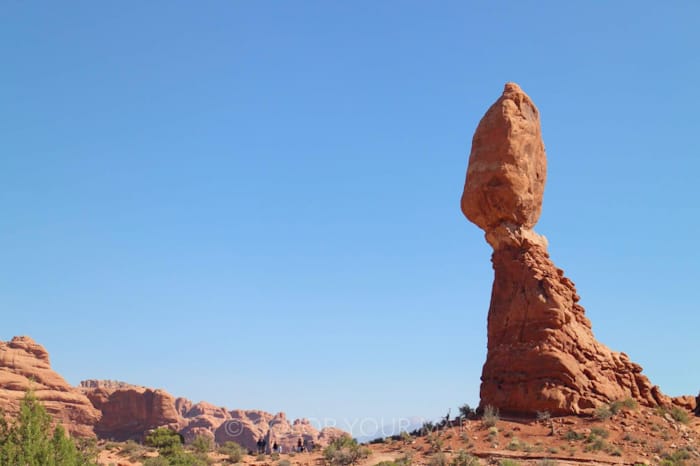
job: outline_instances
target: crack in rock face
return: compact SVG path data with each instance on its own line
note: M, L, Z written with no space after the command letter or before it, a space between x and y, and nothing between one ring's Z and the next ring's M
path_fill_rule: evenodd
M481 378L481 408L490 405L506 413L526 415L547 411L554 415L592 414L598 406L631 397L646 406L668 405L671 401L642 374L642 368L622 353L614 352L596 340L573 283L553 264L547 252L547 240L533 230L541 214L547 166L538 108L516 83L507 83L503 93L482 118L474 134L461 204L463 214L485 232L486 239L493 249L492 261L495 274L488 317L488 351Z

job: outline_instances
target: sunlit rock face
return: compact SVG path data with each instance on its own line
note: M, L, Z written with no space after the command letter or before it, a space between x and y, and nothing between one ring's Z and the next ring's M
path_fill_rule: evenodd
M481 378L481 406L491 405L506 413L528 414L544 410L556 415L591 413L601 404L632 397L647 407L670 402L642 373L642 368L622 353L613 352L595 339L573 283L549 258L546 239L532 230L541 214L547 165L538 109L517 84L507 82L503 93L482 118L473 137L461 208L467 218L485 231L486 239L493 249L492 261L495 274L488 317L488 351Z

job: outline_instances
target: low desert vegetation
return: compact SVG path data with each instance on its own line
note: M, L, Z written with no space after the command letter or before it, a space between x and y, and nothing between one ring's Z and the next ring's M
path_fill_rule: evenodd
M482 418L483 424L487 427L491 427L495 426L500 419L499 410L491 405L488 405L484 407Z
M397 458L392 461L383 461L376 464L373 466L411 466L413 462L412 456L411 454L407 454L403 456L398 458Z
M638 402L632 398L626 398L626 399L614 401L606 405L601 405L596 408L594 416L600 420L605 420L609 419L623 410L632 411L638 409Z
M460 414L459 415L460 419L472 419L476 414L475 410L468 405L469 404L464 404L458 408Z
M448 462L447 457L444 453L440 452L435 454L431 456L428 462L428 466L448 466Z
M367 458L371 453L370 449L361 445L354 439L348 436L341 436L330 443L323 451L324 459L332 466L347 466L355 464L361 460Z
M499 466L519 466L519 463L516 461L509 459L504 459L499 462Z
M32 390L28 390L21 402L19 416L13 421L8 421L4 414L0 411L0 464L5 465L38 466L91 466L96 464L97 454L94 444L77 442L70 438L60 424L53 427L51 418Z
M213 450L214 443L212 439L208 436L203 435L199 435L194 438L190 444L190 446L195 452L200 453L207 453Z
M687 449L681 448L671 453L667 453L663 454L662 459L660 466L686 466L686 460L691 459L691 453Z
M225 455L228 462L232 464L238 463L242 460L244 453L244 449L237 443L233 441L227 441L217 449L219 453Z
M459 450L454 456L450 462L450 466L480 466L480 461L474 456L470 454L463 450Z
M209 464L208 456L204 453L193 453L186 451L183 445L181 436L176 432L167 428L159 428L150 432L145 439L145 444L158 450L159 456L145 459L143 463L144 466L204 466Z

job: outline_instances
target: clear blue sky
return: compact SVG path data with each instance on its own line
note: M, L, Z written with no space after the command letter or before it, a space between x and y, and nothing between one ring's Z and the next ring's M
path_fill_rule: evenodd
M370 1L336 2L208 1L32 2L6 1L0 8L0 158L0 303L3 339L27 333L49 349L54 367L73 384L84 378L108 378L164 388L174 394L236 408L284 410L291 416L344 419L442 415L462 403L476 404L486 344L486 320L492 277L490 253L481 231L461 217L459 202L472 135L478 121L508 80L518 82L540 108L550 168L539 232L549 237L551 257L576 283L598 339L629 354L664 391L673 395L699 391L698 288L700 81L698 2L477 2Z

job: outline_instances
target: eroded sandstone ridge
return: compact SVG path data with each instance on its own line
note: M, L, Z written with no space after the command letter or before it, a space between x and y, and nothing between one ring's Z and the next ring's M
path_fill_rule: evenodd
M94 436L93 427L100 418L101 414L81 392L67 383L62 377L51 368L48 352L30 338L25 336L18 336L7 342L0 342L0 407L11 416L18 412L20 402L28 389L34 390L36 397L42 402L54 419L62 423L70 433L80 436Z
M80 383L80 389L102 413L102 418L95 426L95 431L100 438L123 441L131 439L141 441L149 430L158 427L168 427L181 433L188 443L198 436L206 436L221 445L230 439L255 452L259 438L266 438L268 450L275 442L289 453L301 440L304 445L326 446L331 440L345 434L341 430L329 427L318 430L308 420L298 419L290 422L284 413L273 414L258 410L231 410L204 402L194 404L186 398L176 398L164 390L149 388L116 381L88 380Z
M556 415L589 413L602 404L631 397L648 407L670 402L642 373L642 368L629 360L627 354L614 352L595 339L574 285L549 258L546 239L532 230L540 217L546 174L546 158L537 108L517 84L507 83L502 95L490 108L480 122L474 135L461 205L464 216L485 231L486 240L493 248L492 262L495 274L488 317L488 352L482 375L481 406L491 405L506 413L529 414L544 410Z

